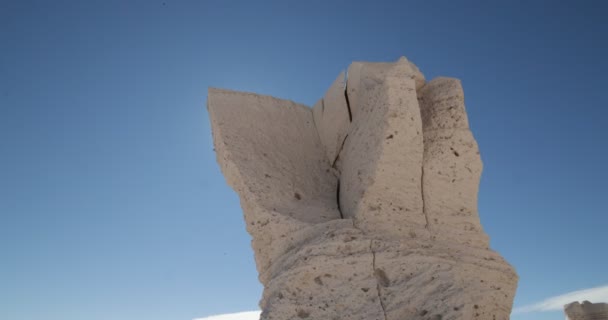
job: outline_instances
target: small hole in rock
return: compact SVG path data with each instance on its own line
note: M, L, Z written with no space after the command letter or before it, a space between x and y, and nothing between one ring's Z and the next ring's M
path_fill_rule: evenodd
M297 316L300 318L307 318L311 315L309 313L303 310L300 310L297 312Z

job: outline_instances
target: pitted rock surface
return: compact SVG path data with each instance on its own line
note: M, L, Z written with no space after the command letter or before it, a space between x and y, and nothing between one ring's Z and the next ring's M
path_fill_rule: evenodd
M264 292L261 300L262 320L321 319L401 320L406 319L509 319L517 281L515 270L498 254L489 248L489 240L480 223L477 208L477 196L482 167L478 146L469 127L460 80L440 77L426 83L424 76L414 64L403 57L393 63L353 62L346 76L341 73L313 109L290 101L261 95L210 88L207 102L218 161L229 185L239 194Z

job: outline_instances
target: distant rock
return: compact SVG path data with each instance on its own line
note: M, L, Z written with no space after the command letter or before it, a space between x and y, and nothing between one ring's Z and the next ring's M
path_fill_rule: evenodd
M408 319L509 319L517 281L515 270L498 254L489 248L489 240L480 223L477 208L477 196L482 164L477 144L469 128L460 81L452 78L438 78L426 83L423 75L415 65L404 57L393 63L354 62L349 68L347 77L341 74L313 109L293 102L255 94L209 88L208 105L218 162L228 182L239 194L261 281L265 288L260 304L262 320L319 319L401 320Z
M584 301L582 304L577 301L564 306L564 311L566 315L568 320L608 320L608 303L592 303L588 301Z

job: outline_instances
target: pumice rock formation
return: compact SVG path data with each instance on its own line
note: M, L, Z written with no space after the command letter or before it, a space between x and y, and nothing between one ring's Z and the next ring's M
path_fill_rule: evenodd
M564 310L566 314L568 320L608 320L608 303L592 303L588 301L584 301L582 304L577 301L564 306Z
M248 231L251 235L259 278L265 289L260 303L262 320L315 319L405 320L416 319L509 319L517 281L514 269L498 254L489 248L489 240L481 226L477 211L477 194L482 165L477 145L469 128L461 82L452 78L438 78L428 82L416 66L404 57L393 63L353 62L346 75L340 74L322 98L312 108L289 101L256 94L209 88L207 103L218 161L229 185L239 194Z

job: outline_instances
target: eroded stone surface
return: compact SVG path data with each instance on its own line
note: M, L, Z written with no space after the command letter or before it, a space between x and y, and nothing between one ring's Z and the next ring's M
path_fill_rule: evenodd
M374 241L375 268L381 271L386 280L381 282L380 293L383 298L387 316L386 319L394 320L407 319L466 319L493 319L508 320L510 315L512 299L516 288L517 277L510 266L497 254L492 251L456 245L450 243L435 241L430 243L417 241L413 242Z
M325 95L312 109L287 101L265 96L214 89L210 89L208 103L218 161L230 185L239 193L261 280L265 287L261 302L262 320L313 319L375 319L379 320L428 319L508 319L518 278L512 267L499 255L488 248L488 239L481 226L477 212L477 195L482 166L477 145L469 128L461 85L457 79L439 78L425 84L424 77L415 65L404 58L392 63L355 62L348 68L347 85L345 90L340 75Z
M260 95L217 89L209 89L208 106L214 138L214 145L218 160L229 185L235 189L240 196L248 231L252 236L258 270L262 275L277 256L289 246L290 235L297 230L322 222L340 218L335 199L337 179L329 173L330 167L325 155L313 122L311 109L293 102Z
M455 241L475 246L486 247L490 244L487 237L481 228L477 210L477 198L479 182L482 170L482 163L477 144L469 128L464 103L464 94L459 80L451 78L438 78L427 83L421 91L419 97L424 136L423 187L425 214L428 218L429 228L433 237L449 241Z
M381 236L429 237L425 228L426 222L423 210L421 187L423 151L422 126L417 98L415 80L403 75L413 73L406 62L400 61L392 64L384 63L363 64L357 102L351 105L351 110L355 110L350 132L340 156L343 162L340 177L340 204L344 217L352 218L359 227L367 231L377 232Z
M333 165L341 149L345 139L349 131L350 121L349 108L347 104L345 93L345 74L341 73L336 79L324 96L313 108L314 121L321 141L324 146L329 162Z
M354 62L348 67L347 88L347 93L350 104L353 119L359 111L359 109L364 107L365 103L360 102L361 98L360 96L365 94L366 87L370 86L370 83L381 81L388 76L393 76L399 78L408 78L414 80L417 91L425 84L425 77L416 66L404 57L402 57L396 62Z

